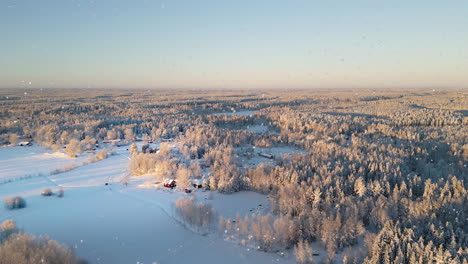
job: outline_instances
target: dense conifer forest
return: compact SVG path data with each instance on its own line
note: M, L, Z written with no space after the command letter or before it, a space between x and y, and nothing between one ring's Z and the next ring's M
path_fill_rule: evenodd
M208 171L202 186L213 192L231 193L249 190L268 195L272 208L269 214L240 215L235 219L220 217L216 223L225 236L242 244L254 244L260 250L278 252L292 248L298 263L312 263L312 243L320 242L326 250L328 263L468 263L468 91L461 89L392 89L217 91L187 90L14 90L0 90L0 145L33 142L57 151L65 147L68 155L79 155L105 140L128 145L132 156L128 167L134 177L154 172L158 181L167 178L177 179L180 189L192 184L188 180ZM187 221L198 222L204 227L209 226L208 219L183 209L188 206L193 207L194 200L179 200L177 207ZM179 142L183 159L171 159L171 149L166 142ZM163 141L157 151L148 145L140 149L133 144L137 141ZM259 149L266 162L253 162ZM211 208L199 204L199 209L212 215ZM275 149L291 149L286 153L272 151Z

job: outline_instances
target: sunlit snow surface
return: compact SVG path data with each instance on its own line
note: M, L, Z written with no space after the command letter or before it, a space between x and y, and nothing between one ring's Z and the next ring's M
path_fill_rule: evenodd
M255 114L257 112L255 111L248 110L245 110L241 111L223 112L213 113L213 115L219 115L236 116L250 116Z
M15 180L19 178L30 177L34 177L40 175L48 174L54 170L61 169L74 164L78 165L87 159L87 155L84 154L77 158L71 158L65 154L56 152L54 153L44 148L35 145L33 146L28 146L0 147L0 183L11 180Z
M266 253L248 249L231 242L227 242L214 232L206 236L196 234L180 225L172 216L171 203L179 197L187 195L181 192L166 192L152 188L141 188L144 178L131 179L129 186L124 186L120 181L127 172L128 160L126 147L116 148L116 154L104 160L77 168L70 171L50 176L45 172L61 167L72 160L66 157L43 153L43 149L8 147L0 150L0 174L3 178L13 172L17 175L28 174L36 165L45 174L41 176L0 184L0 198L2 202L7 196L20 195L26 199L27 207L19 210L9 211L0 206L0 220L13 219L17 221L18 226L26 232L38 235L45 234L74 248L78 255L93 263L186 263L295 263L291 257L282 257L274 253ZM233 218L238 212L241 214L254 212L265 213L268 209L266 196L248 192L231 195L214 194L212 197L203 191L196 194L197 199L211 202L220 214ZM40 192L48 187L55 191L62 187L66 191L63 198L40 196ZM30 157L39 156L41 161L36 161Z

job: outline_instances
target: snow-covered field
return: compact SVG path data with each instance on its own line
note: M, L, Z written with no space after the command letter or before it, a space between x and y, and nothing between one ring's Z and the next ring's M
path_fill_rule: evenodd
M247 157L243 155L239 155L239 158L242 164L248 167L253 167L258 165L262 163L268 163L272 165L274 164L273 159L270 159L260 156L261 153L271 155L274 157L282 157L286 154L293 155L303 155L308 153L297 148L290 146L279 146L277 147L271 147L267 148L259 147L254 147L253 152L251 157ZM240 152L242 153L244 150L241 148Z
M247 110L243 110L241 111L225 112L213 113L213 115L221 115L234 116L238 115L239 116L249 116L253 115L258 111Z
M127 187L120 180L127 174L128 158L127 147L119 147L115 149L116 154L104 160L79 167L67 172L51 175L50 171L77 161L58 154L48 154L38 147L21 148L17 147L5 147L0 150L0 177L4 178L10 175L20 176L29 174L42 173L42 176L28 178L0 184L0 201L7 197L19 195L26 199L27 208L10 211L0 206L0 220L13 219L26 232L38 235L45 234L74 248L78 255L86 259L91 263L186 263L293 263L293 257L282 257L274 253L266 253L249 249L232 242L227 242L214 231L204 237L185 228L174 218L171 203L180 197L192 195L174 191L168 191L141 187L147 178L131 178ZM241 215L254 212L267 213L269 209L267 197L256 193L244 192L228 195L198 191L194 194L197 200L211 202L218 214L228 217L235 217L237 213ZM51 188L55 191L62 187L65 192L64 198L39 196L43 188Z
M0 162L1 166L0 173L0 184L7 181L15 180L19 178L32 177L40 175L48 174L57 169L63 169L68 166L79 165L88 158L86 154L84 154L77 158L71 158L67 155L63 153L53 152L44 148L35 145L33 146L24 146L0 147Z
M254 133L258 133L260 134L265 133L269 131L269 127L265 125L261 124L263 125L255 125L247 126L245 129L245 130L250 131Z

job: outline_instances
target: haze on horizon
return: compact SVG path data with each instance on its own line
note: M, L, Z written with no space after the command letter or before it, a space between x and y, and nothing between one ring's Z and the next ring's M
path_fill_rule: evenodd
M441 1L275 1L177 1L137 0L133 1L65 0L2 0L0 4L0 88L259 88L322 88L341 87L345 88L372 87L468 87L468 2L460 0L447 2Z

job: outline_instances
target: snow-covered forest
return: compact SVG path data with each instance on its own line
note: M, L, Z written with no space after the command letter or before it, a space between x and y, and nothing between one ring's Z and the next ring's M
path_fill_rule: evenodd
M77 185L110 188L133 199L135 203L159 205L178 223L197 236L225 241L227 246L260 252L259 258L251 263L261 262L263 256L274 256L275 262L292 263L468 263L468 91L464 89L391 89L219 91L185 90L17 90L0 90L0 146L18 151L40 147L50 152L46 158L42 157L36 164L55 164L39 169L33 166L18 173L6 160L13 161L9 150L1 152L0 197L5 200L7 208L1 211L0 258L16 258L13 248L25 247L19 244L58 248L48 250L67 263L82 263L66 241L48 242L50 238L36 238L27 234L29 225L21 223L20 212L33 210L28 201L33 194L17 186L39 178L47 178L60 188L62 200L67 203L67 189L76 187L75 181L86 168L93 168L90 173L98 174L101 164L112 167L111 160L119 164L118 178L107 177L82 181ZM266 200L246 209L234 206L228 213L224 206L229 199L254 192ZM198 256L194 263L205 263L204 256ZM88 259L89 263L111 263ZM34 164L35 160L24 158L24 162ZM25 150L23 158L34 151ZM79 190L72 189L72 194L79 195ZM28 164L12 163L26 168ZM43 196L53 193L49 189ZM162 256L153 256L156 261Z

